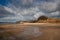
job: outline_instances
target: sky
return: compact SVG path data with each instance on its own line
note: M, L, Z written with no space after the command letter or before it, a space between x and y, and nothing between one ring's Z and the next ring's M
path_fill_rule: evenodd
M0 0L0 22L12 22L21 21L25 21L26 19L26 21L30 20L34 20L39 19L37 18L43 15L49 17L56 18L60 18L60 0Z

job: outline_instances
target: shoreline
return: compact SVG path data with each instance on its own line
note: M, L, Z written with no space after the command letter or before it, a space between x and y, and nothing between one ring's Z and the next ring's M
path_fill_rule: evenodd
M59 27L60 29L60 23L57 24L57 23L52 24L54 23L22 23L20 24L4 24L0 25L0 28L15 28L26 27L32 26L32 27L36 26L43 27Z

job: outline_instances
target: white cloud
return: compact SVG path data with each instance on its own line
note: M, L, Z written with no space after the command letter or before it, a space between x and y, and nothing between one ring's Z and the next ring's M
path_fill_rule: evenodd
M52 12L51 15L54 16L59 16L60 12L58 11L54 12Z
M41 16L46 14L42 12L39 12L34 15L34 16L36 19Z
M21 0L23 5L27 5L33 3L33 0Z
M44 2L43 4L43 1L39 7L44 10L45 9L47 11L54 11L58 8L57 7L58 4L54 2Z
M30 17L32 19L34 18L34 19L37 19L39 16L44 15L51 17L51 16L57 16L60 15L60 13L59 13L60 10L58 10L59 9L59 2L60 2L60 0L55 0L53 2L47 2L47 1L39 2L38 1L36 2L36 0L12 0L12 3L9 3L9 4L8 3L6 7L4 7L4 10L11 13L11 14L14 14L15 16L10 17L12 16L5 17L1 19L0 21L5 20L7 22L6 20L9 20L10 22L15 19L15 21L14 22L19 20L26 20L29 19L30 20ZM7 0L9 2L9 0ZM32 7L31 5L33 5ZM28 8L26 8L27 6ZM22 5L24 5L22 6ZM25 6L23 7L23 6ZM30 7L29 7L30 6ZM9 13L8 13L9 14Z
M5 10L6 10L11 13L13 13L13 10L11 8L5 7L4 6Z

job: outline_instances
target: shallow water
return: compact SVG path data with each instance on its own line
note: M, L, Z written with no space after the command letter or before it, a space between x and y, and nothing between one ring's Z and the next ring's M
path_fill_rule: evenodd
M25 28L24 28L22 32L20 32L17 34L13 36L4 37L4 34L2 40L14 40L12 39L16 40L15 39L21 40L25 40L31 38L40 36L42 33L42 31L41 33L39 27L27 27ZM15 30L13 29L2 29L1 28L0 33L9 32L12 30ZM1 37L2 37L2 35L0 36ZM6 35L5 34L5 36L6 36ZM0 39L1 39L2 38L0 38Z
M60 38L60 28L52 27L47 27L35 26L26 26L28 27L20 28L14 28L4 29L0 29L0 40L60 40L59 36Z

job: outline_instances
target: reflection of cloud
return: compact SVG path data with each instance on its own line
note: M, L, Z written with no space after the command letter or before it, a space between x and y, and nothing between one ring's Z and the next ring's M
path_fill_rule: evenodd
M60 0L42 0L41 2L40 0L7 0L9 4L8 3L6 7L4 7L4 9L6 12L10 12L10 14L8 13L8 15L10 15L10 16L7 17L5 17L1 19L5 19L6 20L6 18L8 18L9 20L14 20L15 19L17 21L17 20L32 20L32 19L35 19L38 18L39 16L41 16L41 15L45 15L50 17L53 17L54 16L56 17L60 15L60 12L59 11L60 11L60 6L59 5L60 5L59 1L60 2ZM12 15L10 15L11 13L14 14L16 16L10 17ZM11 19L10 19L11 18Z
M23 28L25 29L20 33L17 35L16 36L22 40L31 39L29 38L37 37L42 35L42 33L39 28L40 27L25 27L27 28Z

